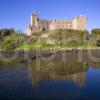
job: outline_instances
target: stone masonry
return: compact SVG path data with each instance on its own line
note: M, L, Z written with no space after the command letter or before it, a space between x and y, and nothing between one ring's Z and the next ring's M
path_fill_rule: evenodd
M87 20L86 16L82 16L82 15L76 17L75 19L71 20L56 20L58 19L52 20L45 20L39 19L38 15L36 14L32 14L31 17L31 23L32 24L28 25L27 30L27 35L29 36L33 33L45 30L49 30L62 29L69 29L78 30L82 30L82 31L86 30L86 18Z

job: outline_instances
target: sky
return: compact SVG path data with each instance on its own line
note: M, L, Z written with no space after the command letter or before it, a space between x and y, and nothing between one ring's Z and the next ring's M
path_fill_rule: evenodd
M23 30L21 31L25 32L28 24L30 24L30 15L35 12L36 13L38 14L41 19L73 19L76 17L74 16L83 15L87 16L87 30L89 30L89 31L94 28L100 28L100 0L0 0L0 29L3 28L13 28L17 30Z

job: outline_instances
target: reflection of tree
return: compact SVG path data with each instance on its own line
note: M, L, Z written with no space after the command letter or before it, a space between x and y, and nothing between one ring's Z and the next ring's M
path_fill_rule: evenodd
M0 68L3 67L1 68L8 69L14 69L14 67L16 63L16 61L11 58L0 58Z
M96 68L100 68L100 62L91 62L89 65L93 68L98 69Z
M32 81L33 86L35 86L39 84L41 82L47 80L71 80L77 84L77 85L82 86L85 84L85 73L88 69L88 68L87 64L79 63L68 64L66 63L67 64L62 63L52 62L41 62L40 65L40 71L37 71L36 68L37 67L35 63L30 63L29 66L29 76Z

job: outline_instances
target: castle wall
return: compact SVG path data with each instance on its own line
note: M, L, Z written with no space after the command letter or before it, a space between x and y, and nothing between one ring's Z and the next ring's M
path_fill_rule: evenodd
M50 29L49 27L50 30L59 29L67 29L65 28L70 29L71 29L72 25L72 22L71 21L63 20L51 20L50 23Z
M77 19L74 19L72 22L72 29L77 30Z
M82 30L86 30L86 17L85 16L81 16L81 15L76 17L75 19L71 20L41 20L37 17L39 16L35 14L32 14L31 17L31 24L28 28L27 30L28 30L27 34L30 35L35 32L41 31L44 30L48 30L63 29L67 29Z
M50 25L48 20L39 20L39 21L38 25L41 30L49 30L49 25Z
M77 19L77 29L80 30L86 30L86 17L84 16L78 16Z

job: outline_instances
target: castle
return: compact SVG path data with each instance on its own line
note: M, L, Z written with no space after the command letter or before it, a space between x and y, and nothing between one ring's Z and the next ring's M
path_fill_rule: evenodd
M53 20L43 20L39 19L38 15L36 14L32 14L31 17L31 23L32 24L28 25L27 30L27 35L29 36L33 33L45 30L49 30L62 29L69 29L78 30L82 30L82 31L86 30L86 16L82 16L82 15L76 17L75 19L71 20L55 20L57 19Z

